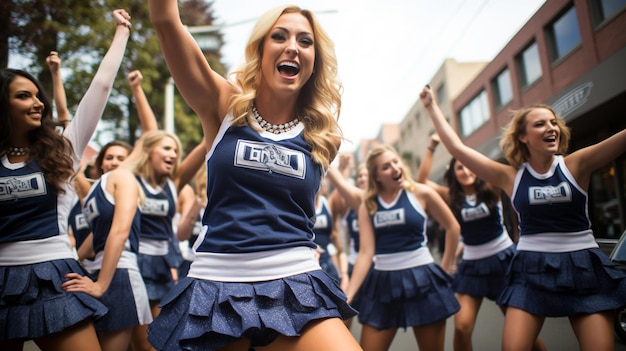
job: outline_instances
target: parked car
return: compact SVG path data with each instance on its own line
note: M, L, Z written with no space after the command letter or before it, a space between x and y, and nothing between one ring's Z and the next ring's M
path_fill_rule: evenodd
M619 268L626 270L626 230L621 236L609 256L611 260L617 264ZM614 329L616 334L622 342L626 343L626 307L619 309L615 311L614 325ZM623 302L626 304L626 301Z

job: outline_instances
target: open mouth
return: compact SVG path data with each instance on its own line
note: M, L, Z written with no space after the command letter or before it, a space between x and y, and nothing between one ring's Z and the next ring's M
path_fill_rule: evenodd
M285 76L292 77L298 74L300 70L300 68L298 64L294 62L289 61L285 61L278 64L277 68L280 73Z
M548 142L556 142L556 138L557 139L555 135L550 135L552 136L545 137L543 140L543 141Z

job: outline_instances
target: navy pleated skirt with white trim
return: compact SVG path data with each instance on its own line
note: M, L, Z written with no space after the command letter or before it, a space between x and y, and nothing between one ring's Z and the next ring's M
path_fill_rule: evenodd
M307 323L316 319L335 318L347 319L357 314L346 302L346 297L334 280L321 270L313 271L275 280L248 283L230 282L220 282L189 278L182 279L161 303L162 310L148 329L148 340L158 350L192 350L213 351L245 337L251 340L251 346L264 346L270 344L279 335L298 336Z
M450 286L452 278L434 263L424 265L406 269L392 271L370 270L360 289L359 308L360 306L358 319L361 324L366 324L378 329L399 328L405 328L430 324L443 320L456 313L461 308Z
M479 298L487 298L494 301L497 299L504 288L506 274L511 261L516 251L514 245L491 256L479 259L471 260L462 260L459 264L456 272L453 276L453 280L452 287L455 292Z
M98 318L104 316L107 312L107 308L97 299L85 293L67 293L60 287L65 280L64 276L69 273L88 274L75 259L59 259L50 261L27 265L0 267L0 340L15 339L33 339L59 332L78 323L90 318Z
M515 307L539 316L550 317L561 317L579 314L587 314L616 309L626 305L626 273L618 268L598 247L570 252L558 253L551 253L527 251L518 251L512 260L507 277L505 288L497 301L499 305Z
M141 325L149 324L152 320L152 316L145 286L141 277L137 270L131 270L124 268L117 268L108 289L100 299L108 308L109 312L104 316L95 322L96 331L101 332L111 332L130 328ZM91 276L93 280L97 280L100 271L96 271Z

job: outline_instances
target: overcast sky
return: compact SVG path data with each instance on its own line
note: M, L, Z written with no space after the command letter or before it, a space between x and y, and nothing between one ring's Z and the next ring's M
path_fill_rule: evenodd
M322 25L334 41L338 60L340 77L344 86L340 123L345 135L354 144L344 143L342 151L352 151L361 139L374 138L382 123L399 123L418 99L418 92L439 69L445 58L453 58L461 62L490 61L542 5L545 0L385 0L301 0L297 1L257 0L214 0L213 5L216 24L227 25L222 30L226 43L222 49L223 61L231 69L241 63L245 44L253 27L253 22L229 26L228 24L254 19L270 8L287 3L292 3L315 12Z

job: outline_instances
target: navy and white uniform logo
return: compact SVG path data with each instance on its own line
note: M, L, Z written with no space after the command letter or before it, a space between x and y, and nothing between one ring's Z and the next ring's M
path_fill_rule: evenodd
M13 200L17 198L25 198L46 195L47 191L44 178L43 173L38 172L20 176L0 177L0 201Z
M572 191L570 186L567 182L563 182L556 186L533 186L529 187L529 201L530 205L572 202Z
M266 142L258 142L246 140L239 140L237 143L235 161L235 166L254 169L264 170L298 178L304 179L306 171L303 153L274 144Z
M374 227L377 228L385 227L393 225L401 225L405 224L405 211L404 207L399 209L377 211L374 215L373 220Z

